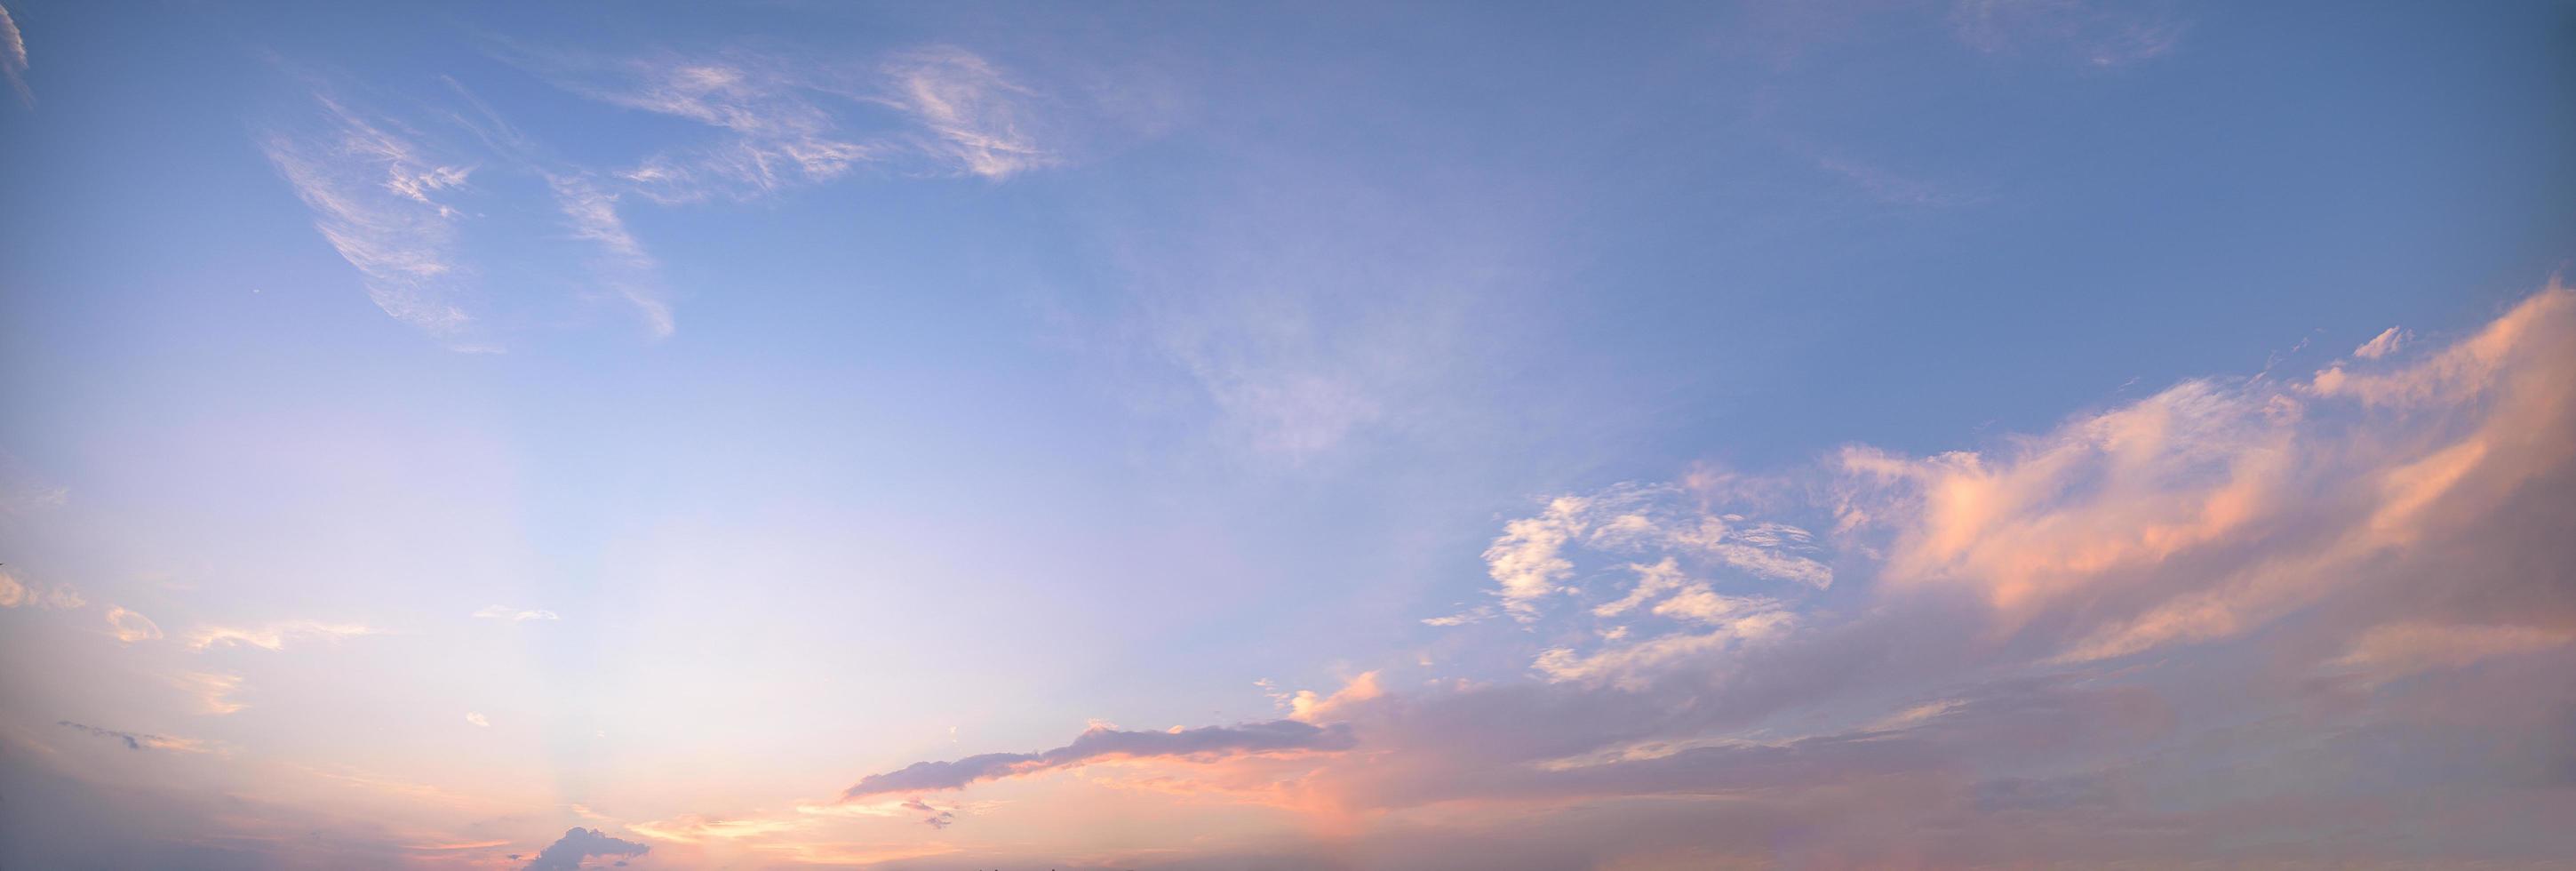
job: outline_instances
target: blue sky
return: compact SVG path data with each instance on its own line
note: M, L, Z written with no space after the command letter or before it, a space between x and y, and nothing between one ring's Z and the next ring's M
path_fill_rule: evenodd
M1872 730L1917 738L1985 820L2016 784L2051 782L2047 813L2110 813L2084 791L2145 758L2281 716L2324 667L2360 711L2424 704L2437 665L2538 707L2474 724L2555 760L2538 724L2576 710L2563 679L2534 688L2576 631L2550 536L2497 530L2564 492L2564 273L2576 243L2576 24L2565 4L2116 4L2063 0L1549 7L1532 5L88 4L11 0L0 65L0 453L6 778L67 810L9 821L19 863L61 864L120 827L138 834L108 866L527 866L569 826L652 851L590 854L655 867L1023 861L1087 867L1390 867L1506 824L1546 834L1546 867L1707 867L1720 859L1818 866L2183 858L2114 839L2085 856L2031 840L1874 836L1832 850L1781 832L1929 831L1780 782L1723 825L1689 809L1745 764L1692 755ZM2456 861L2543 856L2564 834L2434 827L2413 844L2343 844L2298 822L2361 793L2393 815L2444 789L2490 798L2451 731L2380 738L2429 761L2395 782L2267 785L2276 830L2208 837L2205 858L2279 860L2278 844ZM2110 679L2176 724L2148 739L2091 725L2044 777L1943 742L1942 711L2031 719L2035 697ZM1066 747L1121 747L900 794L847 789L914 763ZM2217 779L2102 788L2214 827L2252 798ZM2360 582L2269 593L2257 576L2440 575L2457 601ZM239 829L214 796L331 834L328 846L278 844ZM1876 642L1925 665L1878 683L1829 677ZM1497 771L1562 771L1602 767L1582 788L1507 784ZM2309 746L2286 738L2227 750L2286 766ZM1633 709L1643 732L1546 715ZM1525 743L1476 731L1496 718L1545 726ZM2468 553L2523 570L2423 569ZM1764 689L1756 663L1825 682ZM1405 789L1371 780L1359 758L1416 776ZM2360 713L2314 735L2379 735ZM1696 775L1616 766L1689 757ZM382 809L323 798L358 782ZM2280 684L2212 688L2250 670Z

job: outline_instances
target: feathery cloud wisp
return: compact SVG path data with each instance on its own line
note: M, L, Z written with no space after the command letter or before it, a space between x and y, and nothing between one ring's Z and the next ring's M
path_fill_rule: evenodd
M387 121L366 118L329 96L315 95L323 113L317 129L299 135L272 131L263 144L264 152L315 216L314 226L342 258L358 271L371 300L386 313L441 339L458 339L474 318L464 307L467 269L457 256L455 224L461 213L440 199L447 192L466 183L472 168L438 159Z
M30 65L22 32L5 6L0 6L0 77L5 77L23 104L32 107L34 103L34 96L24 77Z

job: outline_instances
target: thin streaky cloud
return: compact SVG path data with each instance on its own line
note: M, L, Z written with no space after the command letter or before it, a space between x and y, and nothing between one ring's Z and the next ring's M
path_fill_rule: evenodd
M617 211L617 195L602 190L587 176L548 175L547 181L574 236L598 249L592 260L595 273L610 292L635 309L652 337L657 339L670 337L677 328L669 305L653 287L657 262L629 232Z
M954 47L933 47L905 53L883 67L890 84L884 102L906 111L933 135L919 147L936 160L968 174L996 180L1061 162L1032 137L1026 104L1036 93L1009 80L984 58Z
M23 34L6 7L0 5L0 76L7 79L23 105L32 108L35 102L34 94L24 79L29 67L29 59Z
M554 611L543 609L521 609L503 605L491 605L477 611L472 616L481 619L503 620L511 622L550 621L560 620L560 616Z
M118 741L131 750L166 750L190 753L208 753L212 748L205 741L115 730L65 720L57 722L60 726L93 736Z
M386 634L386 630L359 624L331 623L309 620L295 620L247 628L214 626L198 628L189 633L186 644L190 650L199 651L222 647L246 646L271 651L281 651L291 644L306 641L320 641L334 643L348 638Z

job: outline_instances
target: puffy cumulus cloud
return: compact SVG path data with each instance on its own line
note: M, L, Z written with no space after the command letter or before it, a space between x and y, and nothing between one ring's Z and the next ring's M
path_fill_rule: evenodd
M293 642L312 641L337 642L347 638L383 634L386 630L359 624L328 623L310 620L294 620L247 628L211 626L193 630L186 639L190 650L201 651L221 647L248 646L271 651L280 651Z
M650 851L650 846L609 836L599 830L574 827L545 848L526 865L522 871L578 871L586 859L593 857L615 857L630 858L644 855Z
M844 801L960 789L977 782L1075 767L1099 761L1144 758L1218 758L1242 755L1349 749L1353 740L1348 730L1337 726L1319 726L1292 718L1239 725L1177 729L1165 732L1120 730L1106 725L1094 725L1068 745L1034 753L988 753L951 761L924 761L890 772L868 775L844 792Z
M1143 786L1307 814L1327 837L1307 847L1208 846L1209 853L1161 857L1169 868L1224 859L1386 867L1472 855L1523 867L1886 866L2292 864L2330 858L2398 867L2543 866L2576 849L2576 834L2554 821L2575 810L2576 594L2576 377L2576 293L2553 285L2461 336L2433 336L2336 361L2303 378L2198 379L1979 450L1916 456L1858 445L1772 476L1698 472L1673 485L1628 485L1552 498L1502 528L1486 554L1490 589L1513 622L1441 630L1447 639L1516 649L1532 666L1527 679L1468 681L1380 668L1337 695L1273 694L1341 752L1176 767ZM1104 729L1063 749L920 764L862 780L852 796L906 795L1073 764L1127 741L1138 755L1178 751L1193 732L1231 753L1247 747L1204 730L1143 734Z
M118 641L126 643L149 640L159 640L164 634L154 622L144 615L121 607L111 606L104 615L111 632Z

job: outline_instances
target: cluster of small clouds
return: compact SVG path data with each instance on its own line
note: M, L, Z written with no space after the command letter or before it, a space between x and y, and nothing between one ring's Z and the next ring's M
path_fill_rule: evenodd
M2437 343L2392 329L2304 378L2197 379L1985 449L1916 456L1859 445L1774 476L1699 471L1666 485L1625 485L1548 499L1532 516L1507 521L1485 555L1499 627L1470 628L1471 616L1430 621L1530 648L1532 681L1428 680L1410 691L1372 670L1331 696L1271 690L1292 718L1240 727L1131 733L1100 725L1064 748L918 763L860 779L847 800L912 796L1119 758L1174 759L1150 786L1352 820L1417 808L1521 808L1510 826L1455 833L1543 846L1569 865L1601 864L1686 829L1717 860L1968 865L2021 861L2176 863L2307 856L2264 833L2366 830L2438 813L2479 815L2481 826L2406 830L2403 849L2433 865L2561 854L2576 843L2529 804L2534 772L2576 754L2563 726L2576 712L2563 675L2576 666L2576 607L2563 567L2576 564L2576 380L2576 292L2553 284L2468 335ZM1649 798L1616 822L1552 810ZM1426 830L1396 826L1361 836L1418 849ZM1589 621L1595 648L1563 646L1560 620ZM2404 764L2360 771L2362 756Z
M67 610L81 608L87 601L76 588L66 584L57 584L49 588L31 587L4 568L0 568L0 608L26 608Z

